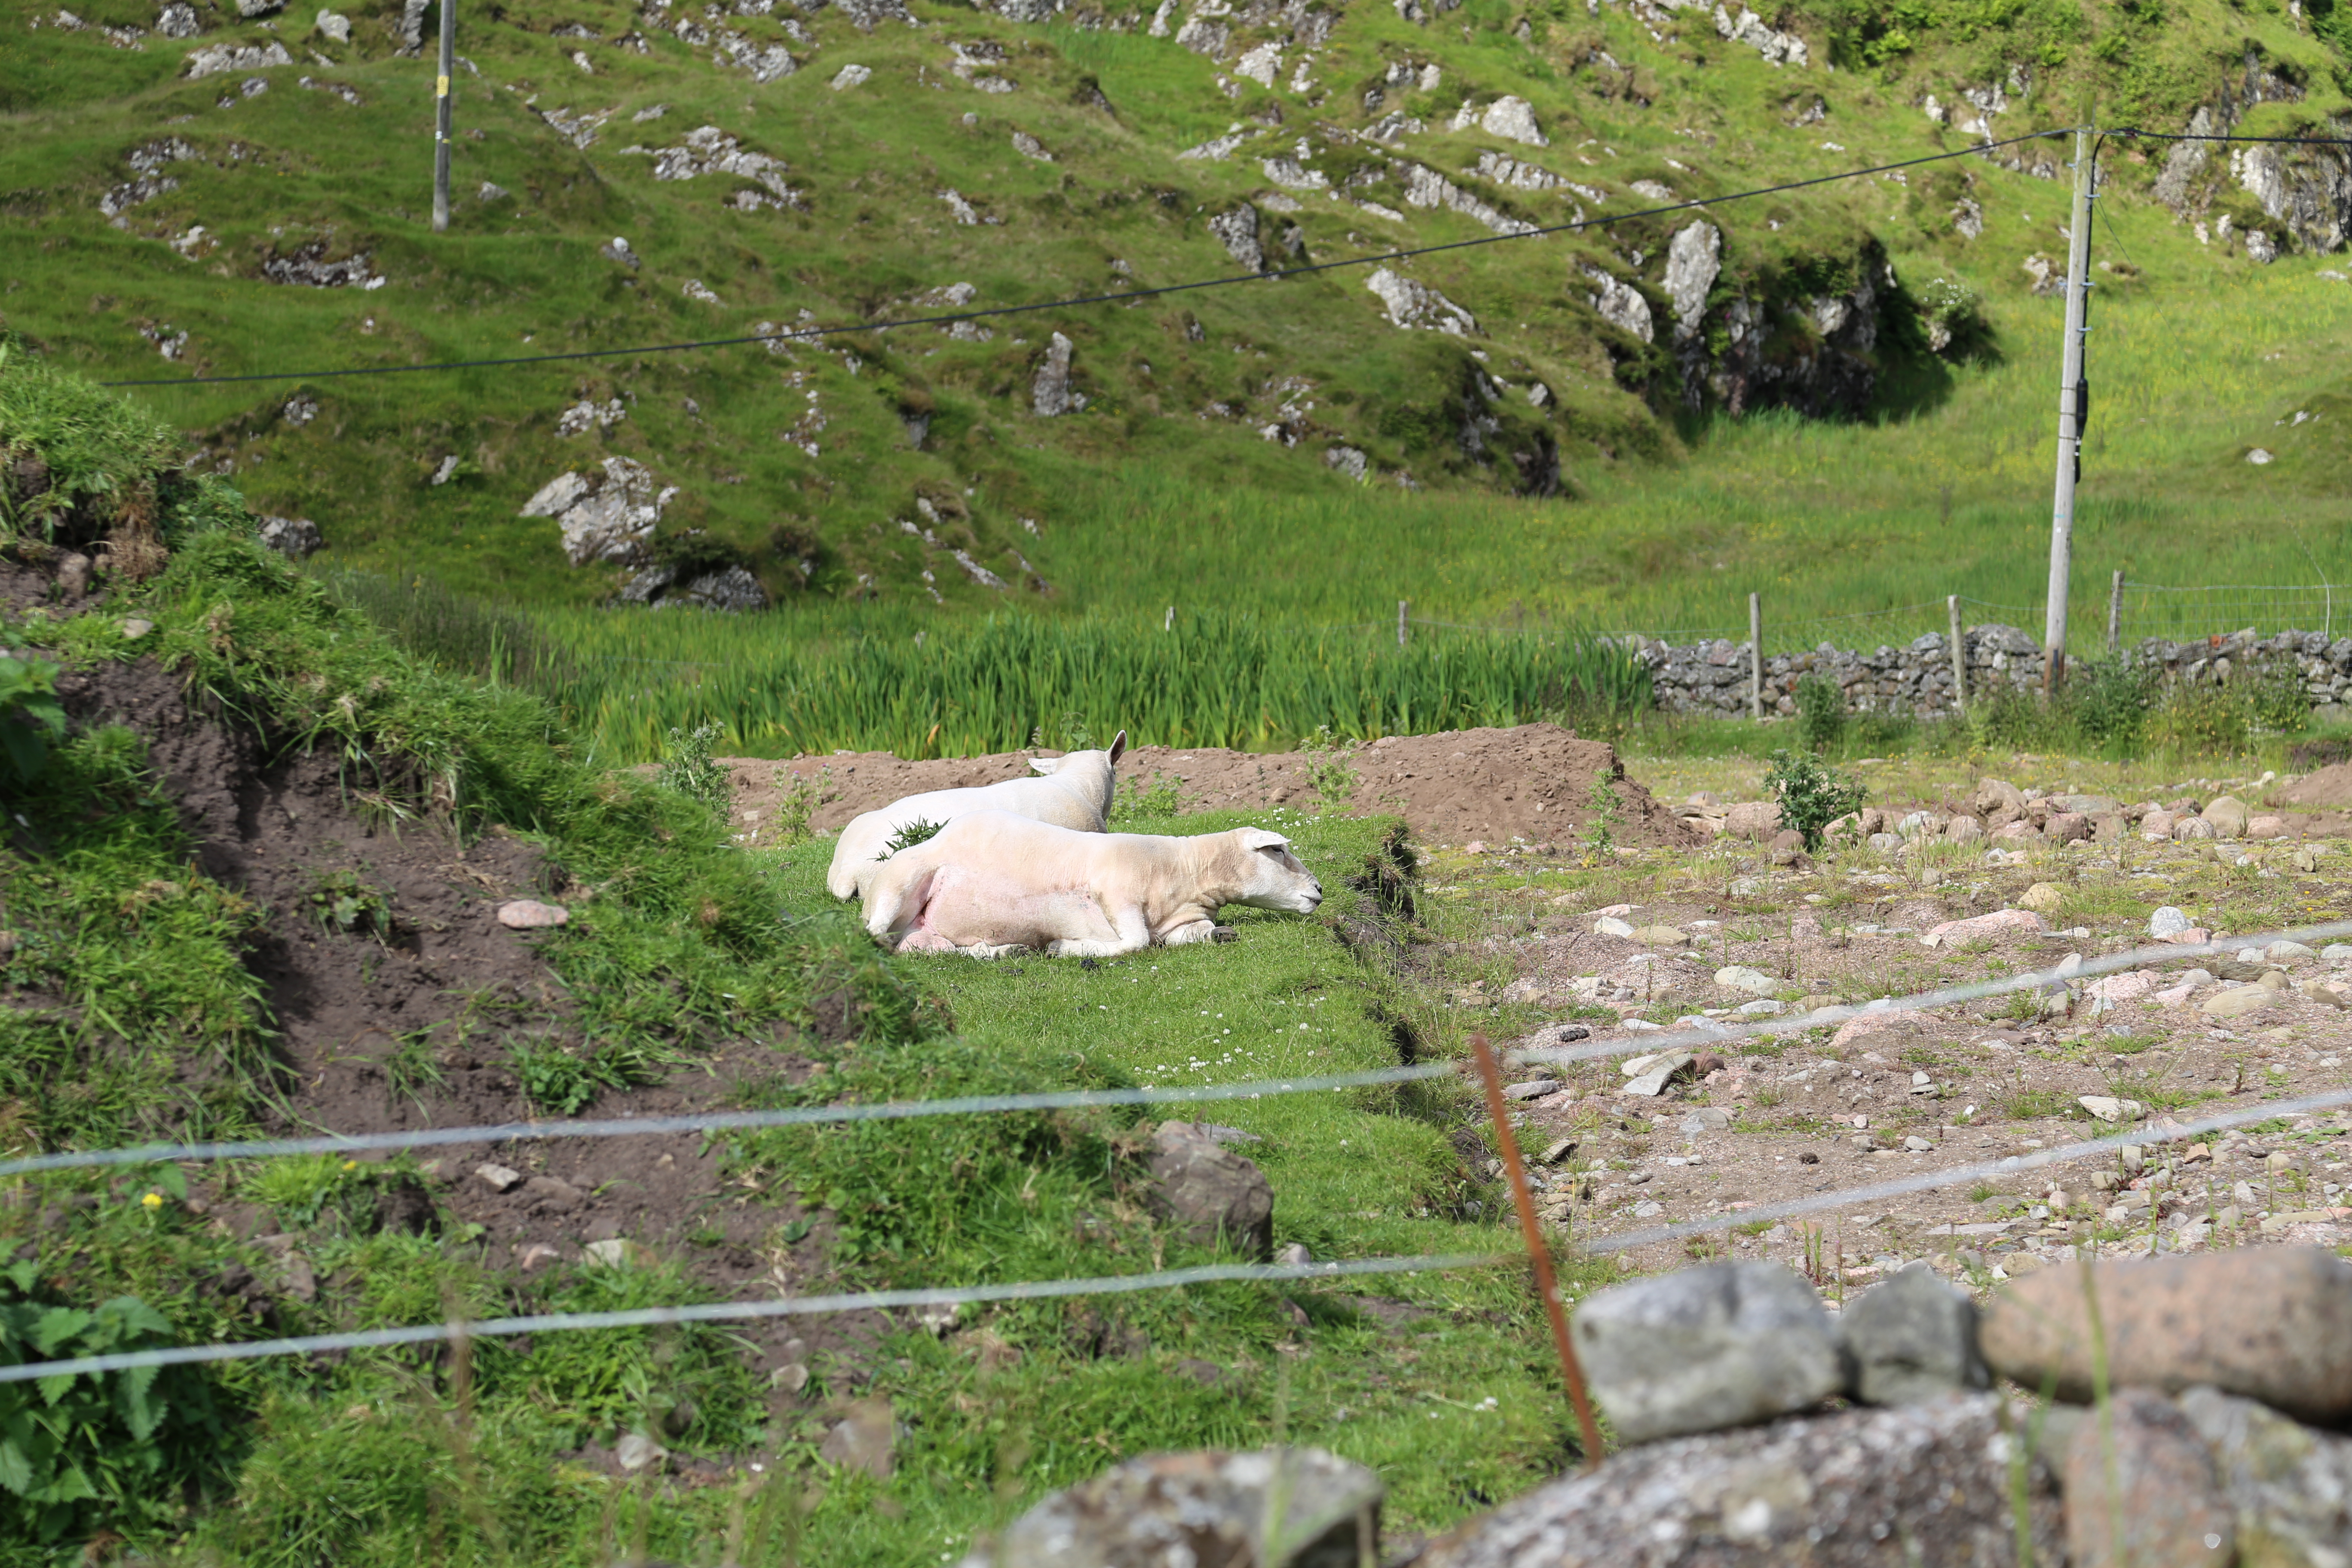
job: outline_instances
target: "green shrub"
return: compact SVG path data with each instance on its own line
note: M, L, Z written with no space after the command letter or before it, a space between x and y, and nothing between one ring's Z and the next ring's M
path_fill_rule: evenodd
M705 723L688 731L672 728L658 774L659 783L699 802L724 819L731 805L730 774L713 760L711 742L723 733L718 726Z
M1805 746L1815 752L1826 752L1844 732L1848 720L1843 689L1833 680L1820 672L1811 672L1799 679L1794 694L1800 734Z
M1780 805L1782 826L1801 834L1808 852L1819 849L1825 827L1837 818L1859 809L1867 797L1865 786L1833 771L1812 756L1775 749L1764 783Z
M0 1384L0 1542L76 1548L103 1530L140 1535L174 1520L190 1488L216 1472L224 1435L206 1384L196 1369L173 1366ZM39 1266L22 1260L0 1273L0 1357L11 1365L135 1350L171 1342L171 1324L142 1300L124 1295L88 1310L38 1296Z
M26 652L10 657L0 657L0 749L5 751L19 780L27 784L38 777L47 765L50 742L65 734L66 717L54 686L59 667Z
M2156 668L2124 658L2089 659L2075 664L2069 669L2065 695L2066 713L2085 748L2129 755L2140 739L2157 692Z

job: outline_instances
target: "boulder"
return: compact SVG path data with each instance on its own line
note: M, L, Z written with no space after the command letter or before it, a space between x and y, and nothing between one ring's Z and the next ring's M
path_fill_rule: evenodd
M2224 795L2207 804L2201 814L2202 820L2210 825L2216 837L2227 839L2246 837L2251 816L2245 805L2235 797Z
M2288 826L2284 817L2274 815L2263 815L2250 817L2247 824L2245 836L2250 839L2279 839L2287 837Z
M1996 1395L1979 1393L1891 1409L1853 1409L1745 1430L1655 1443L1617 1454L1591 1473L1570 1473L1463 1524L1430 1543L1414 1568L1625 1568L1629 1565L1705 1564L1844 1568L1898 1563L1949 1568L2015 1562L2020 1521L2013 1512L2009 1454L2014 1420ZM2029 1465L2020 1510L2036 1563L2063 1562L2062 1507L2048 1469Z
M1912 1263L1849 1303L1838 1321L1837 1332L1852 1371L1851 1393L1861 1403L1884 1405L1921 1403L1957 1391L1981 1391L1989 1386L1990 1377L1977 1347L1977 1310L1968 1295L1945 1283L1924 1260Z
M2177 820L2172 831L2172 837L2175 841L2201 841L2213 839L2218 836L2214 825L2201 816L2185 816Z
M532 494L518 514L522 518L551 517L558 522L566 556L575 567L597 562L635 563L640 558L667 506L677 492L675 487L657 487L651 471L631 458L616 456L604 458L599 469L562 474Z
M1058 331L1050 334L1047 350L1034 374L1032 390L1033 411L1040 417L1051 417L1069 413L1074 408L1083 408L1084 401L1072 391L1071 377L1074 343Z
M2253 1562L2257 1549L2266 1550L2262 1563L2316 1565L2341 1560L2347 1534L2346 1500L2352 1497L2352 1438L2303 1426L2257 1402L2198 1386L2180 1395L2178 1407L2206 1444L2221 1489L2233 1512L2245 1562Z
M2007 781L1990 777L1980 779L1971 797L1971 805L1978 815L1986 816L2005 812L2013 816L2023 813L2027 804L2021 791Z
M1770 858L1775 865L1792 865L1805 851L1805 841L1802 834L1793 829L1784 829L1774 834L1769 841Z
M2047 882L2037 882L2029 887L2018 900L2019 907L2040 913L2046 914L2054 912L2063 899L2063 891L2054 885Z
M1769 994L1778 988L1778 982L1759 970L1745 965L1731 965L1718 970L1714 976L1715 983L1721 986L1761 995Z
M1944 836L1948 840L1958 843L1973 843L1984 838L1984 826L1976 816L1963 814L1955 816L1945 826Z
M1687 1051L1671 1051L1639 1059L1642 1067L1619 1091L1622 1094L1642 1097L1655 1097L1663 1093L1669 1084L1678 1079L1692 1077L1696 1058Z
M2222 1491L2208 1446L2187 1416L2170 1402L2147 1390L2126 1389L2114 1397L2111 1422L2090 1418L2078 1423L2062 1459L2070 1560L2077 1564L2130 1563L2136 1568L2203 1568L2234 1560L2235 1513Z
M266 515L257 525L257 536L261 543L292 560L301 560L323 547L321 531L312 520Z
M2352 1414L2352 1265L2320 1247L2268 1247L2212 1254L2102 1261L2092 1269L2115 1386L2177 1391L2201 1384L2263 1401L2302 1420L2332 1424ZM1991 1300L1979 1333L1984 1356L1995 1372L2033 1389L2054 1375L2059 1396L2080 1404L2091 1396L2091 1343L2080 1269L2069 1266L2015 1281Z
M1593 1394L1626 1443L1738 1426L1810 1408L1843 1387L1843 1372L1830 1319L1809 1284L1787 1268L1769 1262L1727 1262L1689 1268L1604 1289L1585 1299L1571 1320L1576 1345Z
M2184 911L2171 905L2159 908L2150 915L2147 927L2147 933L2153 940L2170 941L2180 933L2192 928L2193 922Z
M2089 816L2077 813L2056 813L2048 817L2044 826L2044 837L2052 842L2062 843L2086 841L2093 837L2093 826Z
M1222 1237L1236 1252L1259 1262L1271 1257L1274 1191L1255 1163L1224 1148L1203 1124L1172 1121L1160 1125L1148 1167L1151 1182L1146 1203L1157 1215L1181 1227L1188 1239L1207 1246Z
M1130 1460L1080 1484L1050 1495L1007 1527L992 1547L974 1550L959 1568L1155 1568L1159 1564L1247 1565L1251 1568L1347 1568L1381 1560L1376 1535L1385 1489L1373 1471L1318 1448L1276 1448L1244 1452L1205 1451L1160 1455Z
M1729 837L1750 842L1768 843L1781 827L1780 807L1777 802L1737 803L1728 808L1725 820L1725 832Z

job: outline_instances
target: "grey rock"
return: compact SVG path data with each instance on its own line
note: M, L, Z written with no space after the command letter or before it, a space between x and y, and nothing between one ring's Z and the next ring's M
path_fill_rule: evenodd
M2181 931L2193 929L2193 923L2188 915L2177 907L2165 906L2158 909L2149 917L2147 927L2147 933L2152 939L2165 940Z
M1264 271L1265 257L1259 238L1259 214L1254 205L1244 202L1227 211L1212 216L1207 224L1210 231L1223 246L1234 262L1252 272Z
M2324 1568L2343 1563L2352 1543L2352 1438L2301 1425L2256 1402L2200 1385L2184 1392L2178 1407L2205 1442L2223 1494L2234 1512L2242 1561L2297 1568Z
M200 36L201 25L194 6L182 0L175 0L161 9L154 29L161 37L175 39L184 39Z
M961 1568L1160 1568L1162 1564L1241 1565L1262 1568L1352 1568L1360 1563L1379 1561L1378 1523L1385 1490L1374 1472L1318 1448L1279 1448L1245 1452L1206 1451L1153 1456L1131 1460L1079 1485L1054 1493L1006 1528L992 1552L983 1549L967 1557Z
M1346 446L1335 446L1326 449L1325 465L1345 478L1360 481L1364 479L1368 470L1368 456L1360 449Z
M654 608L688 607L717 612L736 613L766 609L771 602L761 584L747 568L738 565L681 580L675 567L656 564L638 572L615 597L615 603L647 605Z
M1476 334L1479 329L1473 314L1437 290L1384 267L1375 269L1366 280L1366 288L1382 301L1391 324L1404 330L1433 330L1455 336Z
M819 1449L819 1458L827 1463L864 1471L877 1479L887 1479L894 1474L897 1426L891 1402L886 1397L870 1397L851 1403L845 1416L833 1426Z
M340 45L349 45L351 38L351 22L349 16L321 8L317 14L315 20L316 29L331 42Z
M1155 1132L1156 1150L1148 1163L1151 1183L1146 1203L1156 1215L1181 1227L1189 1239L1203 1245L1215 1245L1221 1237L1238 1253L1263 1262L1272 1252L1272 1218L1275 1193L1256 1163L1227 1149L1192 1122L1164 1122Z
M1538 127L1531 106L1526 99L1506 95L1488 106L1479 122L1482 129L1492 134L1539 148L1549 146L1549 142Z
M1055 416L1066 414L1079 405L1069 385L1074 344L1063 334L1055 331L1051 335L1047 353L1036 371L1033 384L1033 410L1038 416Z
M1589 263L1582 268L1585 278L1594 286L1587 300L1604 321L1646 342L1654 342L1654 322L1648 300L1635 287Z
M1530 1100L1544 1098L1559 1092L1562 1087L1560 1081L1555 1079L1542 1078L1507 1085L1503 1091L1506 1099L1515 1100Z
M1642 1073L1625 1084L1620 1092L1629 1095L1648 1098L1662 1094L1668 1084L1679 1077L1688 1077L1696 1059L1690 1052L1674 1051L1658 1056Z
M294 63L282 43L273 40L263 46L244 47L225 43L211 45L192 51L187 57L185 76L192 80L216 74L249 71Z
M1878 1568L1895 1563L1932 1568L1979 1568L2016 1561L2007 1431L2015 1424L1996 1395L1980 1394L1899 1407L1795 1417L1761 1427L1656 1443L1616 1454L1593 1472L1565 1475L1441 1536L1416 1560L1415 1568L1681 1568L1780 1565L1813 1568ZM2061 1502L2048 1468L2032 1465L2025 1475L2024 1521L2037 1563L2063 1561Z
M1630 1443L1742 1425L1809 1408L1843 1388L1845 1379L1829 1316L1805 1280L1776 1263L1739 1262L1709 1265L1612 1288L1586 1298L1572 1320L1573 1333L1591 1386L1621 1437Z
M318 525L310 520L269 516L262 519L257 530L257 538L266 546L294 560L303 559L322 547L323 540Z
M518 514L523 518L551 517L558 521L566 555L575 566L600 561L632 563L641 555L676 488L656 489L653 476L643 465L625 457L605 458L600 469L564 473L535 492Z
M1853 1396L1865 1404L1885 1405L1920 1403L1956 1391L1979 1391L1990 1386L1990 1373L1977 1347L1977 1309L1967 1295L1944 1283L1926 1262L1914 1262L1849 1303L1838 1321L1838 1337L1851 1363Z
M1696 336L1705 314L1708 294L1720 274L1721 233L1714 225L1701 219L1675 233L1669 243L1664 288L1674 305L1676 321L1675 333L1677 343L1688 342Z
M2126 1389L2113 1398L2108 1419L2090 1418L2078 1424L2063 1458L2070 1561L2079 1564L2131 1563L2137 1568L2200 1568L2233 1562L2236 1531L2234 1513L2221 1487L2207 1444L2187 1416L2168 1401L2147 1390Z
M1677 1125L1677 1131L1685 1138L1694 1138L1706 1133L1729 1131L1732 1120L1729 1111L1720 1107L1708 1106L1695 1109L1685 1115Z
M493 1163L486 1163L478 1167L473 1174L495 1192L503 1194L521 1184L523 1178L520 1173L510 1168Z
M415 50L421 47L424 17L430 0L402 0L401 16L396 30L403 49Z
M615 1447L615 1460L623 1470L633 1473L656 1465L668 1452L652 1438L641 1433L633 1432L622 1436Z
M237 14L241 19L255 19L273 14L281 9L284 0L236 0Z

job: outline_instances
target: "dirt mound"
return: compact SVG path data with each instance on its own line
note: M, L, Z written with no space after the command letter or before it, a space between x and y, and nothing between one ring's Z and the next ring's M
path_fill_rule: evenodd
M2319 769L2280 792L2273 797L2278 804L2318 810L2342 810L2352 807L2352 763L2339 763Z
M1560 842L1590 833L1596 809L1594 781L1607 780L1617 799L1613 837L1628 844L1683 846L1696 841L1671 812L1626 774L1612 748L1548 723L1389 738L1341 753L1255 753L1218 749L1146 747L1129 752L1118 765L1123 796L1150 786L1156 773L1176 783L1184 809L1318 804L1316 768L1345 767L1353 787L1334 782L1353 814L1396 812L1433 844ZM796 781L806 781L820 796L810 825L835 829L862 813L914 793L988 784L1025 774L1035 752L1023 751L973 758L905 762L887 752L843 753L783 761L726 759L734 779L737 825L747 834L771 827Z

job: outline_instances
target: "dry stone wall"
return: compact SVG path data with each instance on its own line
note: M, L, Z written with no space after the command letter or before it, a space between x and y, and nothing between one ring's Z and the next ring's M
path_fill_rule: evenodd
M1823 674L1842 687L1849 710L1937 717L1954 711L1953 671L1948 636L1927 634L1904 645L1843 650L1826 642L1811 651L1769 656L1764 662L1763 700L1768 713L1794 714L1796 685L1808 674ZM2352 636L2291 630L2263 637L2251 630L2185 641L2145 638L2128 648L2130 658L2157 668L2164 683L2217 684L2267 676L2281 666L2294 669L2315 710L2334 710L2352 699ZM1749 709L1750 655L1748 644L1722 638L1681 645L1634 637L1627 642L1652 671L1655 706L1663 711L1715 716L1744 716ZM2006 684L2021 689L2039 689L2046 658L2035 637L2015 626L1987 623L1964 630L1969 691L1973 697Z

